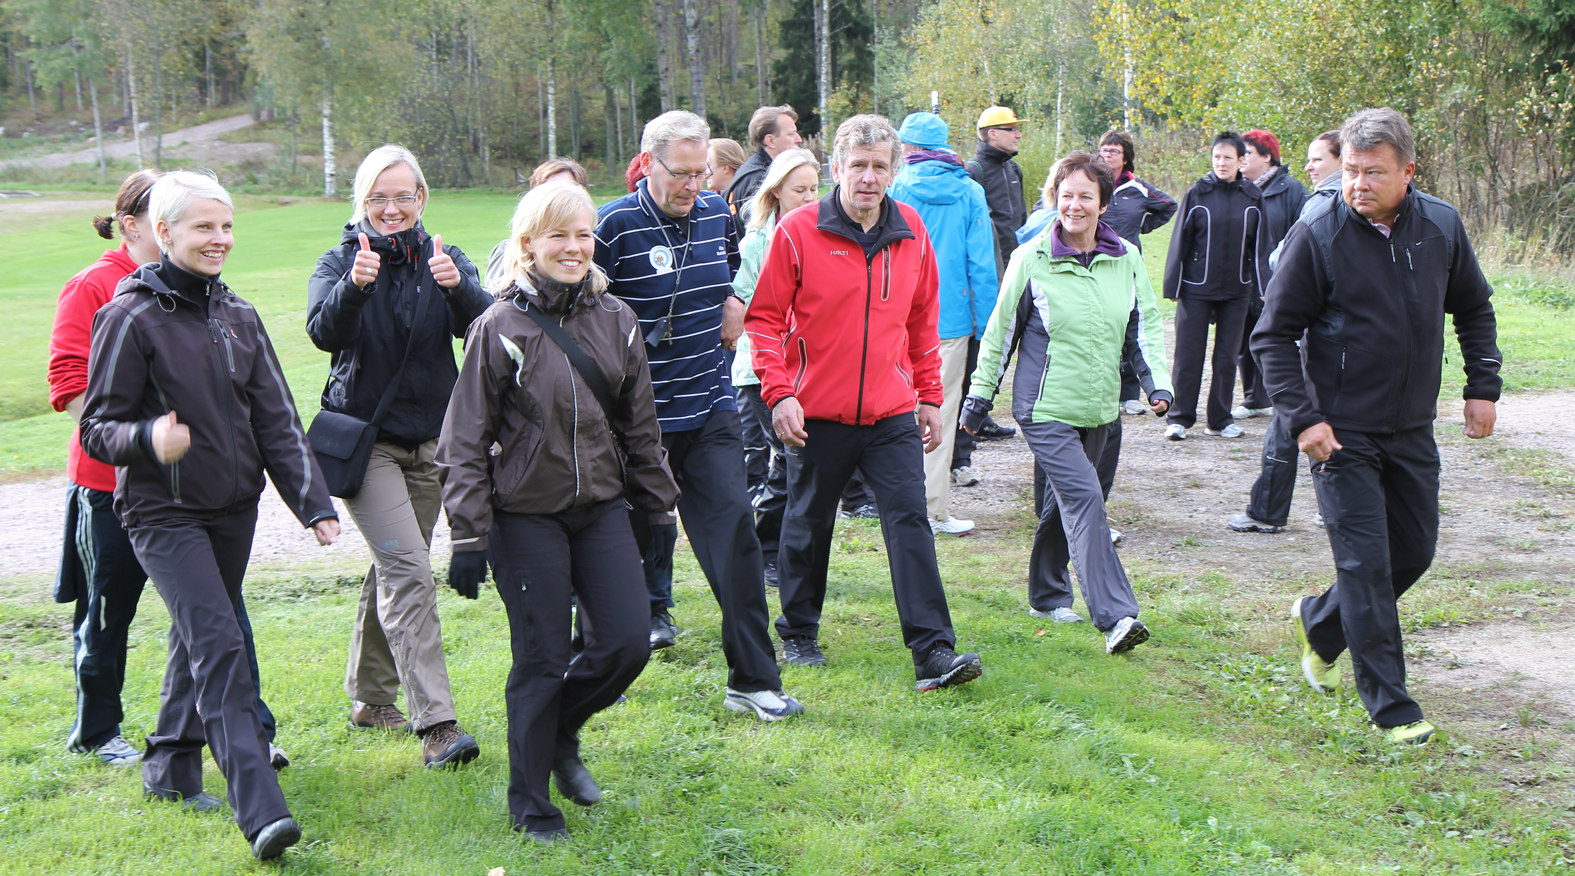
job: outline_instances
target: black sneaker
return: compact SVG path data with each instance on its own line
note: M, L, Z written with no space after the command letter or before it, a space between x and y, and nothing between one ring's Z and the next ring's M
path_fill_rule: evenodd
M764 565L764 581L766 586L774 588L779 587L779 576L777 564L773 562Z
M649 639L650 649L656 650L670 647L674 645L679 631L669 612L663 611L653 616L651 620Z
M970 652L958 654L949 645L935 645L916 666L916 691L920 692L963 684L979 677L982 673L982 661L978 654Z
M786 663L801 666L823 666L828 662L814 638L806 636L788 636L783 639L783 658Z
M851 509L845 508L839 514L840 519L867 519L878 520L880 516L878 507L874 504L864 504Z
M1004 426L992 421L988 421L978 430L977 437L982 440L1002 440L1014 437L1017 431L1014 427Z

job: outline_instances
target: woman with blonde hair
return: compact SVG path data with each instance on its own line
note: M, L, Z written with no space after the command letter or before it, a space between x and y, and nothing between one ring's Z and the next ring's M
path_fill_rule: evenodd
M423 762L432 767L459 765L476 757L480 747L457 723L444 654L429 552L431 535L441 503L441 482L435 454L444 411L457 374L452 343L491 304L469 259L458 249L427 233L421 221L430 193L416 157L399 145L385 145L370 152L355 176L353 215L343 228L339 245L324 253L310 279L306 329L316 347L332 354L330 374L322 396L322 411L341 416L349 429L374 427L376 435L364 473L352 471L338 491L375 558L365 577L353 628L344 690L352 701L350 724L356 728L414 732L421 738ZM394 704L401 685L405 691L409 720ZM477 591L455 588L464 598L477 599Z
M761 397L760 382L752 367L752 355L747 333L739 338L731 372L739 409L750 485L755 495L756 533L761 545L768 585L776 586L776 557L786 499L786 473L783 447L771 424L771 413ZM740 267L733 282L734 295L747 304L752 300L760 271L780 216L819 199L819 163L811 151L795 147L780 154L770 164L765 178L751 200L749 228L740 244Z
M579 730L593 715L615 702L649 660L649 602L626 503L654 516L670 513L679 491L668 468L656 414L644 340L633 311L606 291L609 279L594 266L596 212L587 191L567 182L552 182L527 192L514 213L508 248L509 279L494 290L498 301L475 321L466 337L464 361L443 424L437 457L447 473L443 498L455 545L449 582L475 591L491 566L509 619L513 661L505 690L510 768L508 800L515 829L544 844L569 838L563 814L548 797L549 774L562 795L584 807L600 801L600 789L580 758ZM576 600L584 622L585 648L571 661L571 598Z
M712 191L723 192L731 185L739 168L747 159L743 147L737 142L728 138L711 138L708 144L708 163L712 173L705 186Z

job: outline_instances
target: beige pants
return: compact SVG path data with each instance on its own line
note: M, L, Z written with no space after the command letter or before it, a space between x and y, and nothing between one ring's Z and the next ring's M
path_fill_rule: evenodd
M455 718L436 605L436 595L429 553L432 530L441 506L441 483L435 459L435 439L410 452L392 444L376 443L361 490L345 504L373 553L374 562L364 579L350 645L345 690L352 699L371 704L394 704L401 683L405 688L408 717L418 731Z
M961 402L966 393L966 367L969 337L965 336L960 338L942 339L939 345L941 364L940 377L944 395L940 411L943 437L941 447L924 455L925 490L928 515L933 519L944 521L949 517L950 469Z

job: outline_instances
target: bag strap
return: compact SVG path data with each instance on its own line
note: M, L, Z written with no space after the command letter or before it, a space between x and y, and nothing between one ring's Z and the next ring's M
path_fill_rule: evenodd
M375 428L379 426L388 412L412 353L416 334L427 309L427 301L431 296L443 293L436 291L436 282L432 291L422 291L418 285L418 299L404 355L399 366L385 390L368 424Z
M609 424L613 424L616 407L611 387L602 372L585 352L567 333L559 323L540 309L527 302L523 311L534 320L543 331L565 354L574 368L588 385L602 407Z

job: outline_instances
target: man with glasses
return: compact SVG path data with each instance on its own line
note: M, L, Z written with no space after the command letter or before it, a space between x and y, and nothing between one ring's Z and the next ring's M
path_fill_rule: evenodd
M724 706L770 722L803 712L803 706L783 692L769 631L762 558L747 490L740 424L723 349L732 349L741 335L745 305L733 293L731 281L739 263L738 242L728 206L719 194L704 190L710 129L703 119L687 111L670 111L651 120L644 128L639 159L644 176L632 193L604 205L599 212L595 261L611 280L610 291L635 311L646 343L657 413L671 469L682 492L677 509L695 554L722 612L722 646L730 669ZM673 646L678 631L672 619L672 558L677 526L669 518L654 522L638 511L630 517L642 553L652 614L650 640L653 649Z

